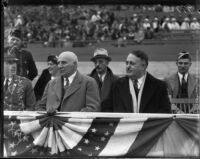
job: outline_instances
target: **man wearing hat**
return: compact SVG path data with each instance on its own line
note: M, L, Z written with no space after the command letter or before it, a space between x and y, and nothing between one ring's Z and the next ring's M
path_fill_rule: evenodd
M18 60L14 55L10 54L12 55L5 55L4 58L4 110L19 111L28 110L32 110L36 109L34 108L36 103L34 91L32 87L32 84L30 80L24 77L16 75L17 67L17 62L19 62L19 58Z
M192 21L190 25L191 30L200 30L200 23L197 19L196 17L193 17Z
M117 76L113 74L112 70L108 67L110 60L111 62L111 57L108 56L108 51L106 49L102 48L98 48L94 51L94 55L91 59L94 63L95 67L89 75L89 76L93 77L96 81L99 87L99 89L101 100L104 100L108 95L110 91L112 83L118 78Z
M36 99L37 101L41 99L42 96L46 85L50 80L55 78L59 76L60 76L59 68L58 66L57 57L54 55L49 55L47 59L48 66L49 67L43 70L41 75L37 81L37 83L35 85L34 90L36 97Z
M165 80L167 83L168 87L168 91L170 98L197 98L199 93L198 94L199 88L199 79L193 74L189 73L189 70L192 64L191 60L190 53L185 51L183 51L179 53L177 57L176 63L178 70L178 71L167 78L165 78Z
M183 22L182 22L180 27L182 31L183 30L189 30L190 28L190 19L187 17L185 17Z
M10 34L8 38L8 43L9 47L5 49L5 54L14 54L19 60L19 62L17 64L17 75L23 76L31 80L32 80L37 76L38 72L33 58L31 53L29 51L22 49L22 38L21 31L18 29L14 29Z

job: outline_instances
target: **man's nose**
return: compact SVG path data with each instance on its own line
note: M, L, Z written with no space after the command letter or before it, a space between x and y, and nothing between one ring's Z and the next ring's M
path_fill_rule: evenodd
M130 68L128 67L130 67L130 63L126 63L126 67Z
M101 64L98 62L97 61L96 66L99 66Z

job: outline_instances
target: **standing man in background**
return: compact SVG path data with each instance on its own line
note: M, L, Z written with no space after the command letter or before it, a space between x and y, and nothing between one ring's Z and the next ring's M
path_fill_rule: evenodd
M109 96L102 103L102 109L107 112L119 112L132 113L130 112L137 113L171 113L171 107L167 92L167 87L164 81L162 81L154 77L146 71L148 64L148 58L147 54L140 50L136 50L128 54L126 61L126 76L118 79L113 85L110 92Z
M35 106L36 102L35 96L31 81L25 77L20 76L16 75L17 62L19 62L19 58L18 60L14 55L5 55L4 58L4 103L4 110L14 111L35 110Z
M89 76L93 77L96 81L98 85L100 94L101 101L105 99L108 95L110 91L112 83L118 78L117 76L113 74L112 70L108 67L109 63L111 60L111 59L108 55L108 51L106 49L102 48L99 48L94 51L94 55L91 59L94 63L95 67L89 75Z
M20 30L18 29L14 29L10 34L8 38L8 43L9 47L7 49L6 47L5 53L8 54L14 54L19 60L19 62L17 64L17 75L19 75L27 78L31 80L31 81L38 75L38 71L34 60L31 53L29 51L22 49L22 44L23 46L22 39L22 35Z
M170 98L197 98L199 95L199 80L196 76L196 75L189 73L189 70L192 64L190 53L185 51L183 51L179 53L178 54L176 62L176 63L178 71L165 79L165 80L167 83L168 89L168 93ZM185 113L188 112L187 110Z

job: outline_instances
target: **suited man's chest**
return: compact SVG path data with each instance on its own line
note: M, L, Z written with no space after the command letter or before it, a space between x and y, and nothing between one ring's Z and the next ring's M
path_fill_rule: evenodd
M16 85L13 85L9 86L7 91L4 92L4 110L10 110L19 111L24 110L25 106L24 104L25 98L25 87L23 86Z

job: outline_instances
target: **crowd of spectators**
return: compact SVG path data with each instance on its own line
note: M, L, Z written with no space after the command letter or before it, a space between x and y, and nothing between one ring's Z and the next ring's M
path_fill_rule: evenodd
M157 33L164 32L169 32L173 30L200 30L200 15L193 6L184 7L182 6L163 6L159 5L147 6L107 5L109 6L87 5L63 5L59 6L36 6L38 7L30 6L12 6L7 8L4 15L5 17L5 30L9 30L9 28L17 27L22 30L24 40L30 42L41 41L45 46L52 47L62 47L72 42L79 41L78 45L83 45L92 41L99 42L109 40L116 40L118 45L123 45L123 40L133 40L138 43L141 43L145 39L153 39Z

